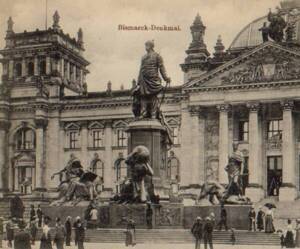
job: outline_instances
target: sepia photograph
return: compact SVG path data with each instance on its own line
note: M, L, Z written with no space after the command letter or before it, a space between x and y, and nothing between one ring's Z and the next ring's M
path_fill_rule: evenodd
M123 249L132 247L138 249L265 249L300 248L300 0L31 0L0 0L0 248L10 249Z

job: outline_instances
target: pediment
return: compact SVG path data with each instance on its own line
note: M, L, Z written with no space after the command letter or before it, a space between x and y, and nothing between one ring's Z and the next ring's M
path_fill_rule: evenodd
M290 48L271 42L267 42L249 51L213 70L186 84L184 88L186 91L197 88L223 87L229 86L250 85L259 83L278 82L300 80L300 49Z

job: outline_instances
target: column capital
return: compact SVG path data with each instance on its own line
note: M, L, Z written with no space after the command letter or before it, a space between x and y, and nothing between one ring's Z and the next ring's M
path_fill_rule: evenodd
M294 100L290 100L288 99L286 100L282 100L280 103L284 111L285 110L293 110L294 106Z
M0 120L0 130L3 130L8 131L10 127L11 123L9 121L5 120Z
M229 111L231 106L228 104L218 104L216 107L219 112L228 112Z
M48 123L48 120L46 119L38 118L40 119L36 119L34 120L36 127L37 128L43 128L47 127Z
M248 102L246 105L250 112L258 112L260 110L261 104L258 102Z
M189 105L188 108L189 113L190 111L191 116L199 116L201 109L202 108L198 105Z

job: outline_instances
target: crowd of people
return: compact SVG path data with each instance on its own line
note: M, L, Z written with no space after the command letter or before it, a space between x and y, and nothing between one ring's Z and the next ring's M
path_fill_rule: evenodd
M300 219L297 219L295 222L295 226L290 218L287 221L287 226L285 230L278 230L277 233L279 234L281 243L281 247L292 248L296 248L294 247L300 248Z
M72 217L68 216L64 222L58 216L55 220L55 226L50 228L50 223L54 224L49 216L45 216L40 205L36 209L32 204L31 206L28 220L18 217L9 217L8 221L0 217L0 248L2 248L2 239L6 239L7 247L17 249L30 249L36 244L39 228L41 231L41 236L39 237L40 243L40 249L62 249L66 246L71 246L72 236L73 231L74 244L80 249L84 249L85 232L87 223L78 216L73 223ZM94 210L91 216L95 216Z
M266 233L273 233L277 230L275 230L274 221L274 208L270 207L259 207L257 214L253 205L250 210L248 215L249 223L249 231L263 231Z

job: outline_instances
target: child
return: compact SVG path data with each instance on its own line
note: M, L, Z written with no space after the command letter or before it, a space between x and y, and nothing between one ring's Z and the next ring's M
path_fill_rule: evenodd
M231 233L231 241L232 245L235 245L236 241L235 231L234 228L232 228L230 229Z

